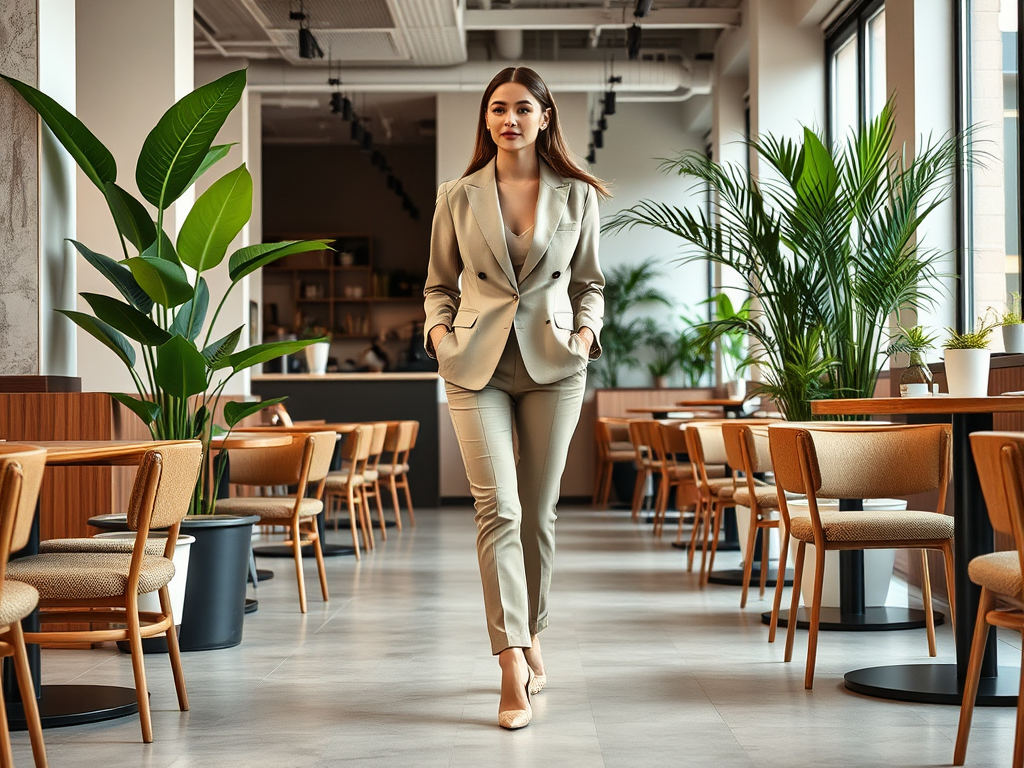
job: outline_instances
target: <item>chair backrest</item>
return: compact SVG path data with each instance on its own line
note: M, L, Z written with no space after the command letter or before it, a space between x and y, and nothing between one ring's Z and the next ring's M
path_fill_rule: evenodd
M722 422L701 422L687 427L688 431L693 429L698 436L701 449L701 459L705 465L722 465L730 463L727 454L722 428Z
M307 482L312 483L318 482L325 478L329 472L338 440L338 433L331 431L310 432L305 436L312 449L307 476Z
M356 473L361 472L370 454L370 450L374 429L373 425L359 425L356 429L349 433L342 448L342 457L353 464Z
M1004 432L977 432L970 435L973 454L989 517L993 529L1013 537L1021 564L1024 570L1024 434Z
M666 454L674 459L680 454L687 454L688 450L685 427L678 423L660 423L661 441Z
M146 452L140 464L132 490L127 511L127 524L131 530L146 532L151 529L171 528L179 523L188 513L199 476L202 462L202 445L198 440L177 442L156 447Z
M649 425L655 423L651 420L638 419L628 422L629 438L634 450L638 467L651 457L649 429Z
M594 439L599 459L605 459L610 455L611 433L608 423L602 418L597 418L594 424Z
M372 425L373 430L371 435L368 458L368 467L372 469L376 469L379 462L384 451L385 440L389 429L389 423L385 422L377 422Z
M949 425L908 425L838 424L814 426L779 423L769 426L769 444L777 485L782 490L814 497L845 499L863 499L902 496L939 490L939 511L944 505L951 464L951 429Z
M289 427L293 426L293 421L285 406L281 403L277 403L274 407L274 415L278 423L282 426Z
M756 426L747 421L734 420L722 423L723 437L730 466L747 474L763 473L773 471L767 429L768 420L758 420Z
M28 445L0 443L0 591L1 595L9 555L25 547L29 540L46 463L46 450Z

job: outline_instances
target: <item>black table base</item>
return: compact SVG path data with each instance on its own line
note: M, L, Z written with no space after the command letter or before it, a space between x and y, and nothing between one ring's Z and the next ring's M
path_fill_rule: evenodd
M266 569L256 569L257 578L258 582L261 582L273 579L274 577L274 572L270 570Z
M294 558L294 553L291 545L269 545L255 546L253 549L256 556L261 557ZM324 557L355 555L355 547L331 544L321 541L322 552ZM311 546L302 547L303 558L315 558L315 553Z
M866 607L862 613L848 614L835 607L822 607L820 612L819 629L823 631L887 631L924 628L926 624L924 610L885 606L876 607ZM810 611L806 608L800 608L798 612L797 628L804 630L809 628ZM778 627L788 627L790 610L780 610ZM936 626L945 622L945 615L936 611L934 617ZM766 625L770 624L771 612L763 612L762 623Z
M258 600L250 598L246 598L245 603L244 614L251 614L257 612L259 604Z
M958 681L956 664L914 664L909 665L883 666L856 670L845 674L845 686L849 690L869 696L900 701L953 705L960 705L962 696L962 683ZM998 677L983 677L980 682L976 705L981 706L1013 707L1017 705L1019 669L1002 667L998 670Z
M63 727L110 720L138 714L138 702L135 689L122 687L94 685L43 685L38 703L43 728ZM22 704L8 701L6 705L9 727L13 730L27 730Z
M708 577L708 582L719 585L742 586L744 573L743 568L711 571ZM766 594L771 594L778 580L778 567L769 567L766 584ZM748 587L760 587L760 567L753 567ZM792 569L788 569L786 575L785 586L792 586L793 573Z

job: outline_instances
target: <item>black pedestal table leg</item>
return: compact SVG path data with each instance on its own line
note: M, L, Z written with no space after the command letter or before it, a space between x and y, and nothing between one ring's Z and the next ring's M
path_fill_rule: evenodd
M864 615L865 609L864 556L863 550L842 550L840 554L840 614ZM863 510L863 501L859 499L840 499L839 504L840 511L858 511ZM825 553L815 553L823 558Z
M993 425L992 414L985 413L953 414L954 519L955 527L954 558L957 620L955 630L958 679L964 681L969 661L973 632L980 600L980 588L968 578L968 565L973 558L994 551L994 539L971 448L969 435L973 432L991 430ZM989 632L981 673L982 678L995 677L997 673L996 632Z

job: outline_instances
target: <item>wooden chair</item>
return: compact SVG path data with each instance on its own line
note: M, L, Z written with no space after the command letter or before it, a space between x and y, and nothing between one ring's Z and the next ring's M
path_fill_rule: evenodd
M685 432L689 455L698 492L698 501L688 554L688 572L692 570L698 536L703 532L701 549L702 553L699 580L702 585L707 584L715 560L723 513L726 508L733 506L732 498L735 491L735 480L732 473L726 474L724 468L728 461L720 421L702 421L687 424Z
M369 453L363 473L364 482L363 487L363 496L369 504L369 497L374 497L378 514L378 519L383 541L387 542L387 531L383 512L379 482L379 464L383 453L386 435L390 424L386 422L380 422L372 425L373 429L370 441Z
M46 768L47 761L34 685L29 667L21 620L30 614L39 602L39 593L30 584L6 579L9 555L28 545L46 461L46 450L25 445L0 444L0 657L13 656L15 672L27 722L36 768ZM0 766L14 766L9 731L3 697L0 697Z
M761 563L759 585L759 596L764 598L769 567L769 546L771 530L780 528L780 516L776 488L757 480L756 475L772 471L771 458L767 435L767 423L755 431L748 422L722 422L721 427L729 465L743 474L743 482L738 481L732 498L734 505L750 508L751 513L747 545L744 560L744 573L740 604L741 609L746 607L758 532L762 533ZM780 550L780 581L784 585L788 542L788 528L780 532L782 539ZM776 604L773 608L770 641L774 639L774 628L777 624L778 604L781 594L781 585L776 591Z
M629 441L629 420L604 417L596 419L594 427L597 456L597 466L592 501L595 508L605 510L608 506L615 463L634 462L635 453Z
M415 526L415 519L408 479L411 451L415 445L419 427L419 421L400 421L390 423L384 446L385 453L390 453L390 460L382 462L378 469L380 477L387 480L395 512L396 528L401 531L402 525L398 492L399 487L403 490L410 519L410 525Z
M953 519L943 514L951 466L951 428L947 425L914 425L836 424L819 427L779 424L769 427L769 441L780 507L790 526L790 536L798 541L785 655L787 663L792 658L806 545L812 543L816 551L813 593L810 612L805 688L811 690L813 683L826 550L909 548L921 550L923 596L930 656L935 656L934 623L926 549L941 550L944 556L947 586L952 606L955 600L953 573ZM819 510L817 498L853 499L884 498L939 491L936 511L847 511L827 512ZM796 517L789 515L784 492L806 495L810 516ZM951 608L951 623L956 620Z
M691 463L678 460L677 456L687 454L685 434L678 422L656 422L649 426L654 469L661 476L655 502L655 515L654 534L661 537L669 499L674 488L676 493L676 505L680 515L680 526L682 526L685 510L695 505L696 499L696 486Z
M1024 635L1024 589L1022 585L1024 558L1024 433L976 432L970 436L974 458L993 530L1012 537L1016 549L983 555L973 559L968 566L970 580L982 589L972 642L970 658L964 689L953 763L958 766L964 765L983 660L990 626L1002 627ZM1018 699L1016 729L1011 765L1017 768L1024 766L1024 700ZM1007 604L1006 609L997 607L997 599Z
M639 514L646 497L646 485L654 470L654 461L650 445L650 425L656 423L652 420L637 419L628 421L628 431L634 454L634 461L637 471L637 477L635 482L631 508L632 519L634 523L639 521Z
M341 470L328 473L325 482L325 500L328 516L336 515L338 502L344 500L349 512L350 524L357 560L360 556L359 531L362 530L363 544L367 551L373 547L373 533L369 518L365 493L365 472L370 450L374 429L372 425L361 425L347 436L342 447L342 456L346 464Z
M88 623L108 625L101 629L77 630L54 630L24 633L28 642L55 645L127 640L130 646L143 740L146 744L153 741L150 707L142 643L142 638L165 635L180 710L187 711L189 706L167 586L174 574L173 555L182 519L187 515L200 470L202 447L197 440L159 446L147 452L139 466L127 511L127 525L137 535L129 553L121 541L111 541L109 545L97 544L96 539L68 539L45 542L41 553L9 562L6 576L31 585L39 592L42 624ZM159 590L160 612L140 612L138 595ZM166 541L148 540L151 528L168 530ZM162 550L162 554L153 554L154 546Z
M293 548L301 613L308 612L303 569L302 546L311 546L315 554L323 600L329 600L328 586L316 518L323 509L324 480L327 476L337 440L337 433L329 431L306 433L293 433L291 445L277 447L233 451L230 456L230 480L232 484L262 487L272 486L295 487L295 494L249 497L236 497L218 500L217 511L222 513L260 516L259 526L286 526L290 539L285 542ZM307 499L307 489L315 486L314 496Z

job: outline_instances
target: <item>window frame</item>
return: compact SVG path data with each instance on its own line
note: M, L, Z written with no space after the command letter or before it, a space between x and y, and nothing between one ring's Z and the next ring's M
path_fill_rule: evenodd
M826 100L826 138L831 144L835 139L833 99L834 59L836 53L848 43L851 37L857 35L857 68L858 78L857 113L859 125L864 125L867 121L867 90L868 86L867 57L867 26L869 21L885 7L885 0L862 0L851 5L825 32Z

